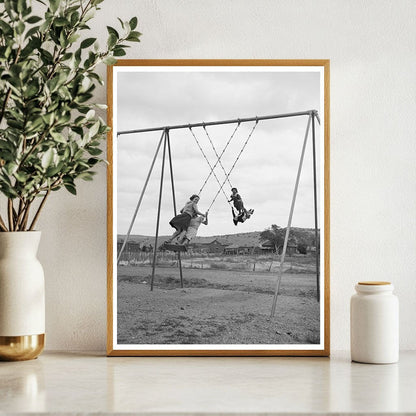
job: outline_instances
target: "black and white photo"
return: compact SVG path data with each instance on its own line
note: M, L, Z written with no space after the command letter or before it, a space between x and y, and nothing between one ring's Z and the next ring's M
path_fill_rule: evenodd
M112 173L109 179L109 255L112 266L109 270L109 355L329 355L329 317L328 268L329 244L328 133L325 127L329 116L328 61L299 61L295 64L283 61L246 62L232 61L188 61L152 63L148 61L122 61L109 72L111 88L109 107L113 121L108 150Z

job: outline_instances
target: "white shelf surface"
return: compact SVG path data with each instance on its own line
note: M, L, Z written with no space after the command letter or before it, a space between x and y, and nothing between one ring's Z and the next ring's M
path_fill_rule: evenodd
M208 357L202 358L116 357L108 358L101 354L87 353L45 352L36 360L21 362L0 362L0 414L4 415L30 412L41 414L105 414L130 413L144 415L148 414L205 415L233 414L256 415L321 414L325 415L412 414L416 415L416 351L400 353L400 363L388 365L371 365L351 363L347 352L334 352L331 358L288 358L258 357L239 358Z

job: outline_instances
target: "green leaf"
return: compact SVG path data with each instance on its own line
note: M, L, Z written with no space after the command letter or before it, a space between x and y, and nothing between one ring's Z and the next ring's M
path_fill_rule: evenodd
M53 58L52 54L48 51L44 49L41 49L40 51L42 60L46 65L54 63L53 62Z
M79 136L83 136L84 133L82 128L81 127L73 126L72 127L73 132L74 132Z
M94 38L88 38L84 40L83 40L80 45L81 49L84 49L89 47L98 39Z
M109 26L107 26L107 30L110 36L112 33L116 38L117 39L121 38L120 37L117 31L113 28Z
M102 150L98 148L88 148L88 152L93 156L97 156L101 154L102 152Z
M23 124L22 122L11 119L10 118L7 122L8 126L11 127L15 128L19 130L23 129Z
M95 10L94 9L90 9L86 14L83 19L83 21L84 23L88 21L93 18L95 14ZM81 25L80 28L85 28L90 29L87 25L83 24L85 25Z
M75 153L73 157L75 161L76 160L79 159L83 156L84 152L84 149L83 148L79 148Z
M66 147L64 151L63 158L64 159L68 159L70 156L70 148L68 147Z
M122 28L125 29L125 24L118 16L117 19L118 19L120 23Z
M103 62L104 64L109 65L113 65L117 63L117 59L116 59L112 57L108 57L103 60Z
M87 162L88 163L90 167L92 167L97 164L100 160L101 159L93 158L89 158Z
M67 139L60 133L55 131L51 131L50 134L56 142L61 143L67 144Z
M11 162L10 162L5 165L5 169L9 176L13 175L16 172L18 167L17 163Z
M18 196L17 192L11 186L4 183L0 185L0 189L2 193L3 193L9 198L14 198Z
M0 19L0 28L3 33L7 35L8 34L12 34L13 30L11 26L7 24L4 20Z
M54 157L54 150L53 148L49 148L44 154L42 157L41 162L41 166L45 169L46 169L50 166L53 161Z
M78 175L78 178L82 179L86 181L91 181L93 180L93 176L95 172L91 172L85 171L87 172L83 172Z
M91 138L95 136L98 132L101 124L100 123L98 120L90 129L88 133L88 136Z
M51 112L41 116L46 125L52 125L55 116L54 112Z
M7 13L10 18L10 19L14 20L16 12L16 3L15 1L5 0L4 5Z
M42 20L42 18L38 16L31 16L25 21L30 24L34 24Z
M73 28L76 25L79 20L80 15L78 15L80 14L76 11L72 13L70 17L71 25Z
M75 195L77 194L75 186L71 184L67 183L64 184L64 185L67 190L72 194Z
M138 20L137 17L133 17L129 22L130 29L133 30L137 27Z
M53 14L54 13L56 12L59 6L60 0L51 0L49 1L50 9L51 10Z
M140 38L141 34L142 33L136 32L131 32L129 36L125 39L128 41L133 42L140 42L139 36Z
M80 37L80 35L75 33L71 35L68 39L69 44L71 44L77 41Z
M57 88L59 80L59 78L60 77L56 76L55 77L51 79L48 83L48 86L51 92L53 93Z
M47 177L53 177L59 173L62 167L62 163L61 162L60 166L52 167L50 167L46 170L45 175Z
M62 17L56 17L58 18L54 19L54 26L59 27L70 25L70 23L66 18Z
M38 91L38 87L37 84L28 84L24 92L24 96L27 98L30 98L36 95Z
M27 181L28 177L29 176L22 172L16 172L15 171L14 176L19 182L24 183Z
M116 45L118 40L117 36L116 36L112 33L111 32L108 38L107 45L108 45L108 49L110 49L110 50Z
M11 152L16 148L9 142L5 140L0 140L0 144L1 154L2 155L1 158L2 160L4 157L4 150Z
M92 83L90 79L87 77L82 78L81 87L78 91L78 93L83 93L87 91L90 87Z
M95 111L92 109L88 111L85 117L88 120L92 119L92 117L93 119L95 115Z
M27 10L27 5L25 0L17 0L17 9L18 13L22 13L26 8Z
M113 55L118 57L119 56L125 56L126 54L126 53L123 48L116 47L113 52Z
M24 30L25 30L25 26L23 22L21 21L19 21L16 26L15 29L16 27L16 33L19 35L23 34Z
M31 133L36 131L40 131L43 127L44 123L42 118L40 117L36 117L33 121L29 121L26 125L26 130L25 128L26 133Z

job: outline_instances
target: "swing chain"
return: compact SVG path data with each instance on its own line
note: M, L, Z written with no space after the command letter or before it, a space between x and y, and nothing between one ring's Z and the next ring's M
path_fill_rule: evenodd
M258 118L256 115L256 121L251 130L237 157L232 166L225 179L221 185L220 188L215 196L208 209L207 212L209 211L215 202L220 192L223 191L224 194L224 192L223 188L228 179L228 178L235 167L241 155L244 150L254 131L258 124ZM228 203L228 199L227 197L227 201Z
M211 170L211 171L215 178L218 184L221 186L221 183L214 171L214 169L208 159L198 140L191 127L189 127L189 129L195 140L202 154ZM223 189L221 188L225 197L227 200L228 202L228 198ZM202 187L199 192L198 195L201 193L203 188L204 187Z
M221 159L217 152L215 147L210 136L209 135L205 126L204 124L203 127L203 128L208 139L214 152L216 157L217 157L217 164L218 162L225 176L227 176L227 174L227 173L221 161ZM228 176L227 178L228 182L231 188L232 188L232 185L228 178Z
M210 136L209 135L204 123L203 127L207 137L215 154L217 158L217 160L213 167L213 170L219 163L226 177L227 173L221 161L221 159L225 151L230 143L236 132L239 126L239 124L238 123L234 131L230 137L220 155L219 156ZM206 180L207 181L203 184L205 185L211 175L211 171ZM231 189L233 187L229 179L227 178Z

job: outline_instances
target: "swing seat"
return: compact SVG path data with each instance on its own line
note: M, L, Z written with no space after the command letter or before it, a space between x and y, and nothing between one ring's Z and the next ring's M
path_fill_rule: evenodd
M181 244L177 244L165 243L163 246L164 249L169 251L178 252L186 252L187 250L186 246Z

